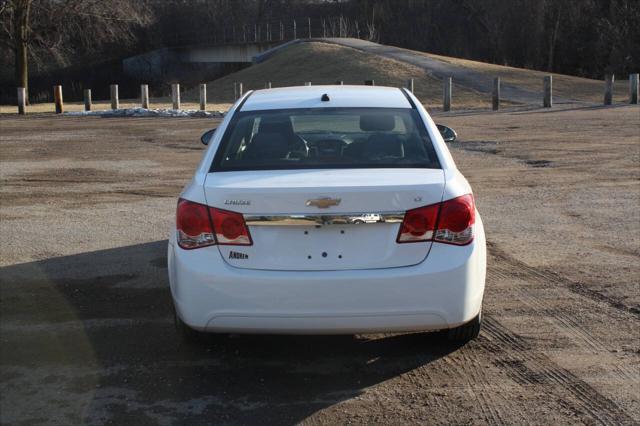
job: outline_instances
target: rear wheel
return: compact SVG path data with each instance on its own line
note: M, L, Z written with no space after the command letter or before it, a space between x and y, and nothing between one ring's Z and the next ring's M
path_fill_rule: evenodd
M482 310L474 319L456 328L449 329L448 334L448 340L454 342L465 343L470 341L478 337L481 328L482 320Z

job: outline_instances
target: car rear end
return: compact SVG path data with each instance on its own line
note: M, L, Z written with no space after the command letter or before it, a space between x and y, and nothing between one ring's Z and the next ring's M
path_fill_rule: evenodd
M468 183L456 169L431 119L410 94L397 89L320 86L250 93L234 107L215 134L192 182L186 187L178 203L176 226L169 243L169 271L172 294L179 319L195 330L217 332L318 333L394 332L453 328L469 322L480 314L486 265L484 232Z

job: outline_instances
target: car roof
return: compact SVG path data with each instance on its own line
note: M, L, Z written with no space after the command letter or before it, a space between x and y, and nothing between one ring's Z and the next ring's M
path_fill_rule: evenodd
M251 93L241 107L240 111L248 111L282 109L315 108L375 107L386 108L413 108L406 95L398 88L379 86L347 85L320 85L316 86L299 86L257 90ZM328 95L329 101L321 101L324 94Z

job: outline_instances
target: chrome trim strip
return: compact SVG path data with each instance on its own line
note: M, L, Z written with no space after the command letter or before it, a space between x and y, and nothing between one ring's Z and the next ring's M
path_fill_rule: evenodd
M384 212L382 213L340 213L319 215L317 214L267 214L263 215L257 214L244 215L245 222L249 226L309 226L359 224L400 223L403 221L405 212Z

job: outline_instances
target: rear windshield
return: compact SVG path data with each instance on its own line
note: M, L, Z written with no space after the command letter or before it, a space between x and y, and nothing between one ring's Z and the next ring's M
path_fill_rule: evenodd
M215 157L211 171L221 171L336 168L440 168L432 143L416 110L411 109L357 108L318 108L306 109L252 111L237 113L227 128Z

